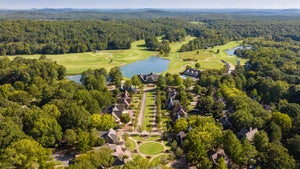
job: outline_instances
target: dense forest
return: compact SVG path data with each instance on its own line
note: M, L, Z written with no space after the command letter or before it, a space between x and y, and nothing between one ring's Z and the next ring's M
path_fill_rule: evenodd
M142 39L149 36L159 36L168 35L164 38L171 41L178 41L183 39L186 33L193 35L199 32L199 27L185 21L177 19L129 20L131 19L119 21L49 21L15 20L4 21L0 22L0 55L7 55L30 54L53 54L78 53L97 50L112 49L129 49L131 46L131 42Z
M300 36L299 32L300 22L297 20L287 20L281 19L275 20L272 18L261 21L255 17L244 19L223 19L213 15L211 18L202 17L198 19L199 24L194 24L182 19L170 18L142 19L103 20L81 20L59 21L14 20L5 20L0 23L0 55L7 55L32 54L55 54L78 53L109 49L130 49L133 41L144 39L151 39L161 36L167 42L160 44L157 42L147 47L151 50L163 51L168 54L167 41L170 42L182 41L187 34L197 38L182 46L180 52L209 48L218 45L222 45L233 40L242 40L249 37L264 37L270 40L281 41L294 40L299 42Z
M37 60L31 60L20 58L16 58L11 61L7 58L0 58L1 68L1 100L0 117L1 121L0 130L1 159L0 168L7 168L11 166L18 168L32 168L37 162L41 168L46 168L53 165L49 156L51 152L46 148L58 146L62 140L65 140L69 146L76 142L78 150L85 151L92 146L102 145L105 141L98 137L97 130L106 130L116 126L111 115L99 115L102 108L110 104L113 100L113 93L102 86L93 86L92 80L88 83L84 81L84 86L65 80L65 68L56 64L44 57ZM106 76L107 72L99 70L98 72L87 71L84 75L84 79L89 78ZM27 156L33 159L21 160L22 156ZM106 79L101 79L104 84Z

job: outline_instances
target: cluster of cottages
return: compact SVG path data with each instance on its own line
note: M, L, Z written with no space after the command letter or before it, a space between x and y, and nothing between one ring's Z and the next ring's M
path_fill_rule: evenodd
M103 113L110 114L114 117L116 122L120 124L121 122L121 116L124 114L129 114L130 119L132 120L134 115L134 114L133 110L130 109L131 101L132 103L132 98L131 98L129 93L126 89L125 92L118 97L117 101L118 102L113 105L107 107L103 112Z
M128 161L132 160L131 156L129 151L126 151L126 148L124 144L119 139L115 130L113 129L109 129L109 131L103 131L99 132L99 137L101 137L105 139L106 143L105 147L106 146L108 146L113 152L112 151L112 156L113 156L115 160L113 165L116 166L125 164ZM123 158L125 156L128 158Z
M133 110L130 110L130 106L132 99L128 91L124 89L124 93L119 96L117 103L106 108L103 112L104 113L112 114L116 121L116 122L121 123L121 118L122 114L128 113L131 119L132 119L134 115ZM167 95L166 108L170 111L173 123L180 118L187 118L188 114L188 109L181 105L179 100L175 98L178 94L175 88L171 88L169 87L166 91ZM100 132L100 137L103 137L114 152L113 156L114 155L117 159L125 154L125 147L122 147L122 145L118 145L119 143L116 133L112 128L108 132ZM209 153L210 158L215 165L217 165L220 158L224 159L227 166L231 166L232 164L229 157L228 157L223 149L218 149L210 152ZM254 136L258 131L258 128L253 129L251 128L247 129L245 128L237 133L238 139L246 139L253 143ZM158 82L158 75L153 73L148 74L139 74L138 76L144 84L154 84ZM229 109L227 110L223 110L223 116L220 120L220 122L223 126L224 129L229 129L233 126L228 119L228 115L234 112L233 110ZM199 78L202 71L188 68L180 74L194 78ZM188 132L193 128L190 126L186 131L181 131L177 134L175 138L179 145L182 145L184 140ZM229 65L225 60L223 63Z

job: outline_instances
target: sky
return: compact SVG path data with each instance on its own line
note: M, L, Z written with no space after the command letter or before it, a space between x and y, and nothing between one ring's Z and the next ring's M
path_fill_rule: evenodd
M279 9L296 8L300 8L300 0L0 0L0 9L21 9L44 8L81 8L79 9L87 8L96 9L111 8L122 8L120 9L129 8L194 8L198 9L205 8L214 8L212 9L221 8L232 8L255 9Z

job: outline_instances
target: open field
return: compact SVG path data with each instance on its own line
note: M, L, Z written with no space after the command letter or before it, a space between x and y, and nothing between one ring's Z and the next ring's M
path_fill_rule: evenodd
M146 59L150 56L157 55L157 52L147 51L144 45L144 40L140 40L132 43L132 48L127 50L108 50L100 51L96 53L92 52L80 53L67 54L55 55L46 55L49 59L53 60L67 68L67 74L77 74L89 69L105 68L109 70L111 68L115 66L120 66L140 60ZM178 52L181 46L196 38L194 37L188 36L184 41L171 43L170 45L171 49L169 56L164 58L170 59L169 69L165 72L178 73L183 71L187 65L194 66L197 62L201 64L200 68L201 70L208 69L218 69L222 68L224 64L220 60L224 60L234 65L236 64L237 57L232 56L228 56L224 51L225 50L231 49L241 44L241 41L233 41L221 46L218 46L204 50L203 49L194 51L184 52ZM38 54L39 55L21 55L22 57L36 59L42 55ZM244 59L240 59L242 65L247 61ZM189 59L193 61L183 61L185 59ZM13 56L9 58L13 58L17 56ZM217 53L218 48L220 52Z
M109 69L115 66L121 66L138 60L142 60L148 58L149 56L153 56L157 54L157 52L147 51L145 47L143 47L144 43L144 40L140 40L132 43L132 48L127 50L108 50L100 51L96 53L92 52L80 53L67 54L51 55L46 55L48 58L53 60L67 68L67 74L77 74L82 72L90 68L91 69L104 68ZM20 55L26 58L37 59L42 55L38 54L39 55ZM16 56L14 56L9 58L13 58Z
M178 73L184 71L185 67L189 65L193 67L196 63L200 63L200 68L201 70L208 69L220 69L225 65L220 60L224 60L234 65L236 65L237 57L233 56L229 56L225 51L226 50L231 49L240 45L241 45L241 41L233 41L224 45L218 46L204 50L203 49L194 51L182 52L175 52L172 50L168 58L171 61L167 72L174 73ZM243 64L248 60L239 58L241 62L241 64ZM184 59L189 59L195 61L184 61ZM177 46L173 46L172 45L170 46L174 48L175 51ZM219 53L217 53L218 48L219 49Z
M139 147L139 151L144 154L147 155L154 155L162 153L164 150L164 148L162 144L155 142L144 142L146 143L142 143Z

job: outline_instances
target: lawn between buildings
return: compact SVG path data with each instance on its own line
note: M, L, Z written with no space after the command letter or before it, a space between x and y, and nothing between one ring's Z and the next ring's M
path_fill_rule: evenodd
M154 101L155 95L155 91L147 91L146 94L146 103L144 111L144 116L142 128L142 131L147 130L145 131L150 131L152 130L153 118L153 113L155 105L155 99Z
M142 143L139 147L139 151L144 154L147 155L156 155L162 153L164 150L164 146L162 144L155 142L149 141L151 142L146 142Z
M140 60L146 59L151 56L157 55L158 53L154 51L148 51L144 45L144 40L140 40L132 43L131 45L131 49L123 50L105 50L97 52L74 53L70 54L46 55L48 59L55 61L59 64L65 66L67 70L67 74L78 74L88 69L92 69L105 68L108 70L115 66L120 66L124 65ZM201 65L200 69L218 69L222 68L224 64L220 60L224 60L235 65L236 63L237 57L233 56L228 56L224 51L235 47L241 45L241 41L233 41L221 46L217 46L213 48L184 52L179 52L180 48L183 44L187 44L187 43L192 40L196 37L187 36L184 41L170 43L171 50L169 56L163 58L170 59L170 64L166 72L174 73L178 73L184 71L185 67L189 65L193 67L197 62ZM40 53L35 55L17 55L25 58L38 59L41 55ZM182 61L185 59L194 59L198 61L184 61ZM246 62L246 59L240 59L242 64ZM12 59L17 56L13 56L9 59ZM218 48L220 52L217 53Z

